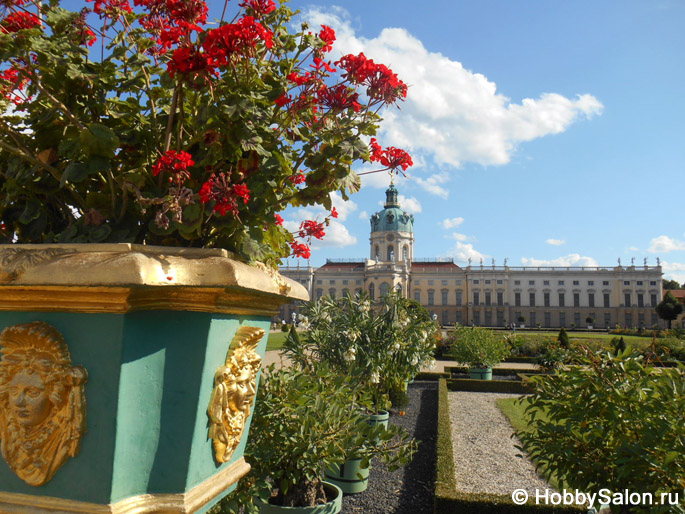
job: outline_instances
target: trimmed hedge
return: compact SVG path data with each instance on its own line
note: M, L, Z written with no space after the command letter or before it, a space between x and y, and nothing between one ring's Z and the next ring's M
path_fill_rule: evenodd
M505 358L504 362L517 363L522 363L537 364L537 361L538 357L524 356L517 356L513 357Z
M541 374L548 374L548 372L542 369L536 368L525 368L527 369L519 368L492 368L493 375L516 375L520 373L530 374L534 375ZM445 366L445 373L469 373L469 368L461 366Z
M533 392L523 381L503 380L488 380L466 379L447 379L447 388L452 391L480 392L508 393L513 394L529 394Z
M451 374L448 372L420 372L415 376L415 380L423 380L436 381L442 378L446 379L451 377Z
M437 447L434 514L501 514L524 514L530 512L538 514L556 514L562 512L587 512L587 510L579 507L543 505L534 505L534 499L523 505L515 505L509 496L480 493L465 493L457 490L451 427L449 412L448 389L448 381L442 378L439 380L438 399Z

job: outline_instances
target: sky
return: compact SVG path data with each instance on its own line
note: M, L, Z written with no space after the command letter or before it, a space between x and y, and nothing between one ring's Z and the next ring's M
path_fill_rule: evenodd
M416 164L396 180L402 207L415 215L415 257L452 257L460 266L472 261L514 266L614 266L617 262L655 265L659 257L665 277L685 283L685 224L679 200L685 159L685 65L685 0L577 0L569 3L558 0L385 1L341 0L337 2L294 0L290 4L316 31L323 23L335 29L337 37L332 56L363 51L366 56L390 66L409 87L408 97L399 108L385 109L378 137L380 144L409 150ZM333 197L340 216L328 229L327 238L314 244L310 264L318 267L329 258L364 258L369 256L369 216L381 209L389 179L386 174L364 175L362 189L347 201ZM324 210L287 210L283 216L292 228L303 218L324 217ZM372 169L363 163L356 172Z

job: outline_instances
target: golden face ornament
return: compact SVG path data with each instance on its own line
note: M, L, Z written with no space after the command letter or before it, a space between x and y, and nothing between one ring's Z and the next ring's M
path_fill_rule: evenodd
M43 322L33 322L6 327L0 335L0 448L2 456L15 474L31 486L40 486L48 482L67 459L78 455L86 424L86 407L84 387L88 375L84 367L72 365L69 351L63 337L55 327Z
M255 327L241 327L234 336L224 364L215 372L214 387L207 412L209 417L209 432L208 437L212 440L215 458L218 463L228 462L239 444L244 430L245 421L249 418L256 394L256 379L261 363L261 358L256 352L257 346L265 334L265 330Z

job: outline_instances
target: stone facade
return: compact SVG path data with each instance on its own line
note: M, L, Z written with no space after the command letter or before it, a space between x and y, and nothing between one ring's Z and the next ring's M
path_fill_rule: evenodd
M281 267L280 272L307 287L313 300L326 295L336 296L363 291L376 299L393 288L422 304L444 325L469 324L502 328L525 317L523 324L533 327L539 325L546 328L571 327L604 329L619 324L624 327L639 327L666 326L653 309L663 297L661 266L642 265L599 267L524 267L483 265L460 267L450 259L414 259L414 217L401 210L397 200L397 190L393 185L387 190L385 208L371 217L370 258L345 260L328 259L325 265L318 268L304 267ZM299 304L290 304L281 308L281 318L291 322L293 314L299 312Z

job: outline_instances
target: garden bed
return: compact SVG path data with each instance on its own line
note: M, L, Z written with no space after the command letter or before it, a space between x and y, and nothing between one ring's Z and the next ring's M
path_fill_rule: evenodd
M508 494L499 494L472 492L471 493L460 490L456 479L454 449L452 443L452 426L450 417L448 391L448 381L440 379L438 395L437 464L435 488L435 514L451 514L457 512L463 514L476 513L480 514L493 513L522 513L533 512L537 513L584 512L586 510L578 507L537 505L530 501L523 505L516 505Z
M420 442L418 451L408 465L390 473L385 465L376 462L371 468L368 489L362 493L343 497L343 514L428 514L433 512L434 498L434 479L436 466L437 414L438 408L437 385L436 381L416 381L408 387L409 403L406 408L406 415L391 414L390 423L401 426Z

